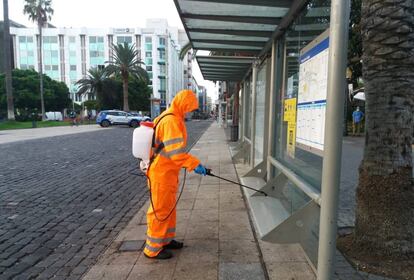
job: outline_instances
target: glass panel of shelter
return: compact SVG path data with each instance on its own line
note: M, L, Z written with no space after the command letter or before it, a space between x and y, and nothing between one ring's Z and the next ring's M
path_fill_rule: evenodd
M298 175L306 182L313 186L316 189L320 190L322 170L323 152L319 152L311 151L297 142L297 135L299 127L297 125L297 113L301 98L298 99L300 91L299 87L302 86L301 80L305 78L301 69L301 58L304 48L309 48L310 43L329 28L330 0L312 0L305 8L296 19L278 43L283 46L283 61L282 66L275 69L280 79L276 78L275 91L271 94L276 94L275 104L271 104L276 107L276 117L273 123L274 131L273 144L273 151L271 156ZM290 182L283 187L281 199L280 200L286 210L291 214L300 209L311 200L308 196ZM317 244L313 239L312 241L306 240L302 245L315 267L317 262ZM278 175L280 172L273 166L270 171L272 175ZM316 226L310 230L317 236L318 227Z
M312 41L326 30L329 26L329 13L330 1L324 0L313 0L307 6L286 32L284 38L285 45L284 52L284 61L282 93L279 99L279 104L283 107L277 109L283 114L278 114L277 123L282 129L276 129L276 138L274 152L273 156L279 161L291 169L306 181L316 188L320 190L322 166L322 152L311 152L296 142L296 118L298 101L299 84L299 80L302 79L300 71L300 55L302 50ZM292 134L292 128L290 131L288 125L295 127ZM277 89L281 85L276 85ZM290 124L291 121L295 124Z

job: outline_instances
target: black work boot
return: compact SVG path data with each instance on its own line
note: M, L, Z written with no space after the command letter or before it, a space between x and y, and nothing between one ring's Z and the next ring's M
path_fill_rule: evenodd
M165 259L169 259L173 257L173 254L169 251L164 248L165 249L163 249L158 253L159 254L153 257L147 256L144 252L144 254L147 258L154 259L164 260Z
M172 240L170 243L162 247L165 249L179 249L183 248L183 243L175 240Z

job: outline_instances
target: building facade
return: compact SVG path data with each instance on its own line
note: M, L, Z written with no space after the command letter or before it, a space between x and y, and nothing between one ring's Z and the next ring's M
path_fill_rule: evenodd
M126 43L135 45L147 71L150 79L150 85L153 89L152 99L155 110L153 115L157 115L168 107L172 99L179 90L188 86L185 81L188 76L188 68L192 66L187 54L182 62L179 58L181 47L179 40L179 36L182 43L185 39L185 33L177 28L168 26L167 19L148 19L145 28L43 28L43 72L53 79L64 82L68 85L72 98L78 103L83 101L75 94L77 90L76 82L87 75L87 71L92 68L102 66L112 59L112 44L121 44ZM29 28L14 26L11 30L15 67L21 69L30 69L39 70L39 36L37 28Z

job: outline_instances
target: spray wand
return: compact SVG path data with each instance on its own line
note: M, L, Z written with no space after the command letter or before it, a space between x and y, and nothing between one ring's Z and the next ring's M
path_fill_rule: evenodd
M241 186L241 187L256 191L261 193L265 195L266 196L268 196L264 191L258 190L248 186L243 185L237 182L224 178L223 178L212 173L212 169L206 169L206 175L220 179L231 183L234 184Z

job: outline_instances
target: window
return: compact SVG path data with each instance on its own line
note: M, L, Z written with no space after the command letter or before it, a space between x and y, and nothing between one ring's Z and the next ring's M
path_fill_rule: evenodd
M166 80L164 79L159 79L160 83L160 91L166 91Z
M159 57L161 60L165 60L165 50L160 50L159 53Z
M152 72L152 66L146 66L146 70Z
M145 64L148 65L152 65L153 63L152 58L146 58L145 60Z
M34 48L33 37L31 36L20 36L18 37L19 47L18 45L20 55L20 59L19 64L21 69L33 69L35 61L34 56Z
M71 80L71 81L75 81L76 82L77 77L77 73L78 72L74 71L71 70L69 74L69 76Z
M145 55L145 57L150 58L152 57L152 52L146 52Z
M161 75L165 75L166 73L166 66L165 65L161 65L159 66L160 72Z
M105 60L104 45L104 37L100 36L90 36L89 39L89 45L90 65L92 67L96 67L97 65L104 64Z
M43 54L45 74L52 78L52 79L59 80L59 65L60 61L59 52L58 37L56 36L44 36L43 39Z
M152 49L152 37L145 37L145 50L147 51L151 51Z
M133 44L132 43L132 37L130 36L118 36L117 39L117 44L122 44L127 43L129 45Z
M76 65L70 65L70 71L76 71L77 68Z
M69 39L69 43L72 44L76 43L76 37L72 36L70 36Z
M165 38L159 38L159 45L161 46L165 46L166 40Z

